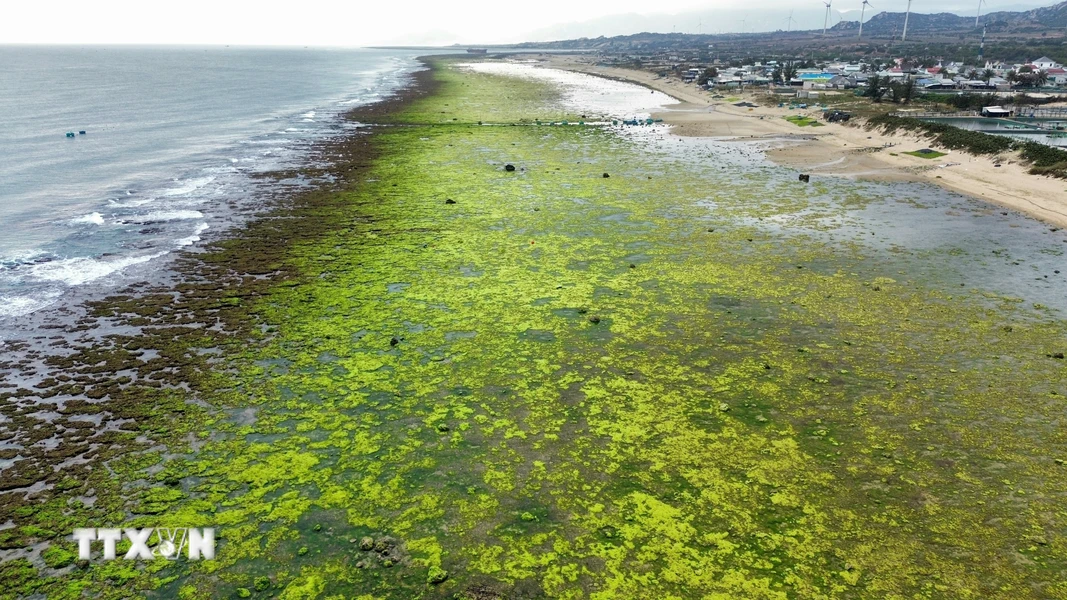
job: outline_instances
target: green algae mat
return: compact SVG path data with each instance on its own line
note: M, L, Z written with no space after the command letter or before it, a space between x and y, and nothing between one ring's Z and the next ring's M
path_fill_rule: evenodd
M173 296L116 298L99 311L155 330L116 348L154 366L105 391L115 397L144 379L112 444L142 442L136 451L106 455L108 472L57 480L46 493L3 505L0 549L35 548L35 553L0 562L0 597L98 598L663 598L1067 598L1065 363L1067 323L1054 311L1002 292L960 286L941 256L833 237L837 227L872 203L872 189L827 180L808 185L739 146L697 146L668 137L630 138L609 127L535 124L579 120L554 89L532 81L479 74L439 61L434 92L376 120L356 185L322 192L295 224L275 223L272 253L245 273L212 272L239 282L196 309L241 334L224 338L188 319L157 323ZM75 561L74 526L215 526L220 542L215 561ZM238 239L196 259L212 266L246 251ZM82 364L109 372L109 355L85 353ZM186 387L149 384L169 369ZM910 187L905 200L922 209L921 187Z

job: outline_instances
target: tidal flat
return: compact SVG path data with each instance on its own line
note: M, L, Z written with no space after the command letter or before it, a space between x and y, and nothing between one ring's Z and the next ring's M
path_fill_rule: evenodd
M610 126L611 115L581 114L551 82L484 72L436 58L422 78L425 93L360 117L369 132L333 155L342 182L270 212L233 239L182 259L189 276L177 289L134 290L95 304L94 318L140 329L40 359L58 374L44 379L30 360L0 364L13 383L1 389L6 491L0 496L0 597L97 598L663 598L1067 598L1067 378L1062 231L922 184L864 184L826 177L800 184L796 172L767 162L757 146L720 140L681 140L660 129ZM215 562L79 562L70 530L90 526L216 526L221 541Z

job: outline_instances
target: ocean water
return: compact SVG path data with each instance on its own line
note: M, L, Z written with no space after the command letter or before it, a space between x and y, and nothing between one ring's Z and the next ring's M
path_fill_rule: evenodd
M353 127L339 117L347 109L388 96L407 82L406 75L418 67L415 51L356 49L285 49L206 47L0 47L0 326L26 314L72 300L83 287L107 288L130 276L130 271L165 264L168 255L226 227L235 204L252 201L266 192L250 175L301 162L313 142Z

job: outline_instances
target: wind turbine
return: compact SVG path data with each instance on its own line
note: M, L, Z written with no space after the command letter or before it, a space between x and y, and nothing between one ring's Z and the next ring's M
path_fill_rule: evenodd
M975 24L975 28L977 28L979 22L980 14L981 7L985 0L979 0L978 5L978 10L976 16Z
M910 15L910 7L913 0L908 0L908 4L903 28L902 37L902 42L905 41L906 37L908 23L908 19Z
M742 19L741 20L741 33L743 34L745 31L745 25L746 19L744 18Z
M823 36L826 36L827 27L830 16L831 8L831 4L832 0L824 2L826 9L824 19L824 23Z
M859 31L858 38L862 38L862 34L864 21L863 20L866 6L870 5L873 6L868 0L863 0L861 7L861 11L860 26Z
M791 10L786 20L787 28L787 34L791 29L791 24L796 22L793 18L793 11Z

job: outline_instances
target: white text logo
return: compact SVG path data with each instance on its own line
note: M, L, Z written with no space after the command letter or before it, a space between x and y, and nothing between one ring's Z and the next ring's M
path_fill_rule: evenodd
M79 544L79 560L90 560L92 556L92 542L97 541L103 542L103 560L116 560L116 545L124 537L131 543L130 547L123 557L126 560L150 560L158 558L177 560L185 550L188 560L215 559L215 540L213 528L172 528L114 529L104 528L96 529L74 529L73 539Z

